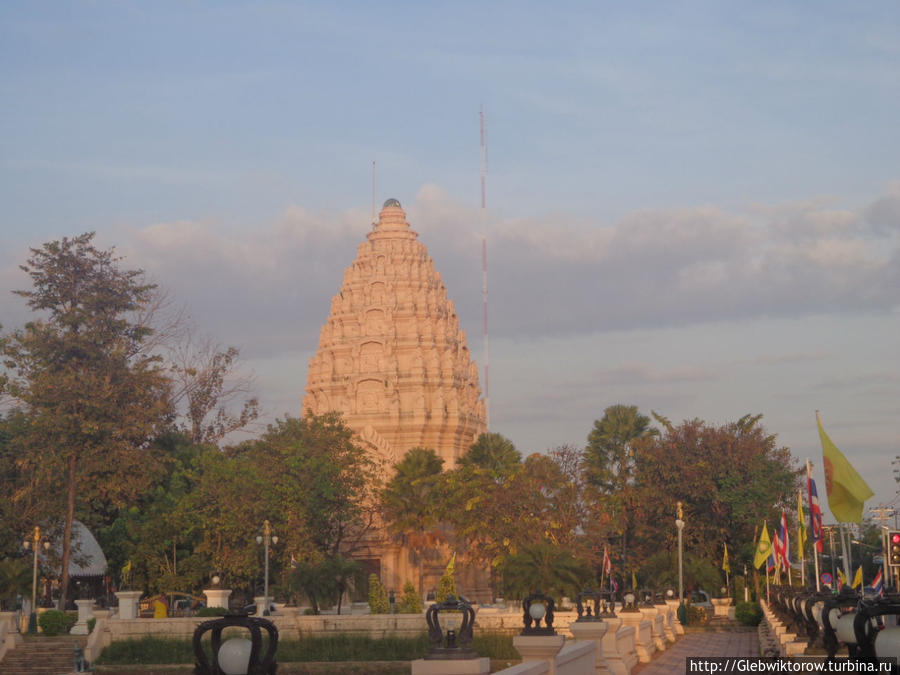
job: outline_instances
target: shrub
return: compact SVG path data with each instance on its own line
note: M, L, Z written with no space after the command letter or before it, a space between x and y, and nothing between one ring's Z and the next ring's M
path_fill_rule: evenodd
M67 614L61 611L52 609L38 615L38 623L43 633L48 636L55 636L61 634L67 633L74 623Z
M377 575L373 573L369 577L369 582L368 601L371 614L386 614L390 613L390 604L386 590Z
M709 618L706 609L692 604L687 604L685 612L686 622L689 625L703 624L707 622Z
M88 619L87 624L88 633L92 633L96 624L97 620L95 617L91 617L93 618Z
M753 626L757 626L762 619L763 614L760 605L754 602L741 602L736 605L735 612L735 617L742 625Z
M129 640L115 641L105 648L97 660L97 664L176 664L191 663L195 660L191 641L177 638L164 638L152 636L145 636L139 640L133 639Z
M198 617L216 617L225 616L228 610L223 607L200 607L193 614Z
M444 601L450 596L458 597L455 581L455 551L451 557L440 580L436 595L436 602L440 603Z
M403 595L397 608L397 613L404 614L413 614L422 613L424 609L423 603L412 582L407 581L403 588Z
M283 662L384 661L408 661L423 657L427 651L429 643L428 636L424 633L415 637L388 636L381 638L358 635L341 634L324 636L308 636L295 640L279 641L278 660ZM146 636L141 639L115 641L103 651L97 662L102 665L157 664L192 663L194 659L191 640L185 639ZM475 633L473 647L479 655L496 660L517 661L521 658L514 648L511 635L492 633ZM204 639L203 644L209 658L209 641Z

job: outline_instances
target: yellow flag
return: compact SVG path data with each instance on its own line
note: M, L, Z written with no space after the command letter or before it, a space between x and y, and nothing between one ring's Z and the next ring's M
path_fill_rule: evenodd
M861 523L863 506L864 502L874 495L869 487L827 435L822 425L817 411L817 423L823 451L826 485L829 507L838 522L850 522Z
M806 527L806 523L803 509L802 498L802 493L798 490L798 510L797 514L798 522L798 548L801 552L804 550L807 539Z
M852 581L851 587L855 589L862 586L863 581L862 572L862 568L860 564L854 576L853 583Z
M756 548L754 560L754 568L758 568L766 562L772 551L771 541L768 532L765 522Z
M838 576L840 581L842 585L847 583L846 577L842 569L838 568L837 571Z
M723 559L722 564L722 568L726 573L730 573L730 567L727 548L727 543L723 543L724 549Z

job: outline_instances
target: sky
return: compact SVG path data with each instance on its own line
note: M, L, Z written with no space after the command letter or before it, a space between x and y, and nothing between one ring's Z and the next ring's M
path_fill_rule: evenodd
M94 230L100 247L116 247L127 267L143 269L213 342L239 348L267 421L299 412L308 366L333 295L371 225L374 160L376 202L397 197L440 270L476 358L482 359L481 235L488 239L491 430L504 434L525 454L565 444L581 445L607 406L623 403L679 421L697 418L721 425L755 413L800 462L811 458L823 483L815 410L831 436L877 494L866 506L897 502L893 461L900 450L900 298L900 5L894 2L439 2L11 1L0 4L0 323L9 331L29 318L21 299L2 290L28 287L19 266L43 242ZM479 112L485 110L487 137L487 209L481 217Z

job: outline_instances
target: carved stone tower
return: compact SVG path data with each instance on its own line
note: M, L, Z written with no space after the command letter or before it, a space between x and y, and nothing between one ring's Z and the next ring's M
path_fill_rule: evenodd
M477 365L472 360L453 305L424 245L417 241L418 234L411 230L398 200L388 199L366 240L359 245L356 260L346 269L340 290L332 299L329 316L321 331L318 351L310 361L303 410L319 414L331 411L341 412L347 425L372 446L392 476L392 467L412 447L432 448L444 461L445 470L455 467L457 460L486 429L484 404L479 386ZM418 555L391 539L383 530L366 539L363 550L353 554L389 588L400 590L407 579L426 591L435 588L451 553L443 544ZM462 563L457 580L470 599L490 599L485 571Z
M366 241L359 245L356 260L346 269L339 293L333 297L329 317L322 329L317 353L310 361L303 409L319 414L334 410L343 413L345 422L365 440L373 444L390 466L400 460L410 447L432 448L444 461L445 469L454 468L456 461L485 429L485 414L475 362L471 360L464 331L460 330L455 309L424 245L417 241L418 234L411 230L398 200L388 199Z

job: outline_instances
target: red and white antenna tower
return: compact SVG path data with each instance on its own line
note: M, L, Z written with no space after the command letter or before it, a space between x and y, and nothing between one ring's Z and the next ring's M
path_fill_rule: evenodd
M487 254L486 199L486 185L487 163L485 120L483 105L480 110L481 174L481 201L482 277L483 321L483 329L484 393L486 430L490 430L489 365L488 312Z

